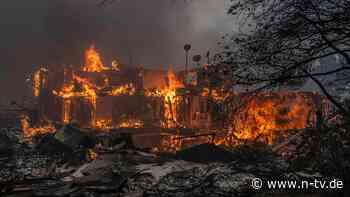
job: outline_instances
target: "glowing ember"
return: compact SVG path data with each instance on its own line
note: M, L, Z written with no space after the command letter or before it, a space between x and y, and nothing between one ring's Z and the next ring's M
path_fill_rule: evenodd
M71 121L70 115L70 111L71 101L70 99L63 99L63 122L67 124L68 123Z
M105 129L112 129L113 127L112 120L110 119L99 119L98 121L97 119L95 126L96 128L104 130Z
M112 63L112 70L116 71L120 71L120 65L118 61L117 60L113 60Z
M40 94L41 89L46 83L46 78L43 76L46 71L47 73L47 69L43 68L41 68L35 72L33 76L33 93L35 97L38 97Z
M129 83L131 84L121 85L123 86L114 87L109 93L109 95L113 96L124 95L134 95L136 91L136 90L133 84Z
M210 97L215 101L223 101L229 96L231 95L228 93L224 93L224 91L223 90L219 90L215 89L209 90L209 88L203 88L202 93L201 91L201 96L206 97Z
M95 128L105 131L108 131L109 129L124 128L143 128L144 126L144 122L138 119L127 119L123 120L116 125L113 125L113 123L111 119L100 119L96 121Z
M109 68L104 66L100 56L98 52L96 50L93 44L85 53L85 65L83 69L84 71L89 72L100 72L104 70L109 70L107 69Z
M125 120L119 123L120 124L116 127L121 128L142 128L144 125L143 121L136 119L129 119Z

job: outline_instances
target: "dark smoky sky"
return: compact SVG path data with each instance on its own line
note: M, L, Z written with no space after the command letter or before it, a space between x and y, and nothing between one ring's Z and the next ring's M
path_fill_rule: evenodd
M2 0L0 4L0 87L1 91L0 104L11 99L17 99L29 93L25 80L35 69L39 65L46 65L53 66L65 64L82 65L83 56L83 50L93 42L103 56L105 64L109 65L112 59L117 58L123 63L127 64L131 62L135 65L141 64L152 68L161 67L165 68L170 64L179 70L184 63L184 56L183 45L190 42L193 47L192 54L204 54L208 50L214 51L218 49L217 43L225 33L229 33L234 29L233 20L226 12L230 1L226 0L117 0L112 4L102 7L97 5L98 0Z

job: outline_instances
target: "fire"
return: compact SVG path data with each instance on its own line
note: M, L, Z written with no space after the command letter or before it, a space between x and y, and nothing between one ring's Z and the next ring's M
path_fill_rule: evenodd
M164 91L163 89L163 94L165 102L165 111L164 116L165 114L166 125L168 125L168 127L176 127L177 121L177 108L179 101L176 94L176 90L179 88L183 88L184 87L183 83L179 80L177 78L172 68L173 67L169 67L168 74L167 73L168 79L168 86Z
M94 45L91 45L89 49L85 51L85 66L83 67L83 71L90 72L100 72L104 70L109 70L107 69L109 68L104 66L101 58L100 55L96 50Z
M184 84L177 77L171 66L170 66L167 73L167 87L163 89L147 90L146 89L145 96L152 97L159 97L163 99L164 103L164 122L162 123L162 127L167 128L178 127L177 116L178 118L177 109L180 101L178 97L177 96L177 89L182 88L184 88Z
M97 97L97 92L100 88L95 85L88 80L84 78L78 76L74 73L72 73L73 79L73 80L66 83L63 86L60 91L54 90L53 89L53 94L62 98L63 98L63 118L62 118L64 123L68 123L70 120L70 109L71 101L70 99L74 97L83 97L87 99L91 104L92 108L91 114L92 120L91 124L94 125L95 123L95 116Z
M63 98L69 98L75 96L75 92L74 91L75 87L74 84L64 84L61 90L59 91L53 90L53 94L59 96Z
M99 86L93 83L87 79L83 77L79 76L73 72L72 75L72 80L65 83L61 89L62 90L53 90L53 94L62 98L63 98L63 119L62 117L64 123L68 123L70 120L70 112L71 98L78 97L82 97L87 99L91 103L92 109L91 113L92 121L91 125L94 127L95 123L97 128L101 128L105 123L100 120L95 121L95 117L96 105L97 99L100 92L103 91L104 86ZM134 95L136 91L135 87L132 83L114 87L106 93L111 96L126 95ZM105 80L105 85L108 85L108 81Z
M168 128L172 127L176 127L178 123L177 122L177 107L179 103L179 99L176 94L177 89L182 88L184 87L183 83L178 79L173 70L171 66L170 66L168 70L167 76L168 80L168 86L164 89L155 91L153 95L160 95L163 97L164 101L164 113L165 121L163 127L168 127Z
M222 89L211 89L210 91L210 89L206 87L202 89L201 96L205 97L209 97L213 99L214 101L221 102L223 101L230 96L230 92L226 92Z
M71 119L70 116L70 112L71 100L69 99L63 99L63 122L67 124L68 123L69 123Z
M44 73L47 72L47 69L46 69L42 67L34 73L33 78L33 93L35 97L38 97L40 94L41 89L44 85L45 87L46 82L46 78L44 77Z
M64 84L60 91L58 91L54 90L53 93L54 94L63 98L80 97L96 97L97 95L96 90L97 92L98 87L92 83L91 83L86 79L78 76L73 73L73 81L71 81L69 82Z
M28 116L27 115L23 115L21 119L21 128L24 134L24 135L25 138L29 138L33 137L37 135L40 135L48 133L54 133L56 130L54 126L50 124L46 125L42 127L31 127L30 122L30 120Z
M144 122L138 119L134 119L130 118L132 119L127 119L123 120L116 125L113 125L113 123L111 119L100 119L96 121L95 128L106 131L110 129L123 128L143 128L144 126Z
M95 127L98 129L104 130L107 129L112 129L113 127L112 120L110 119L100 119L96 121Z
M234 144L238 140L253 140L264 139L265 142L272 145L276 137L286 131L293 129L302 129L307 127L313 115L313 105L309 98L305 97L302 93L291 92L287 93L262 93L257 97L249 100L244 108L233 117L233 125L227 136L223 139L220 139L215 143L220 144L224 144L230 146Z
M171 65L168 70L167 76L168 78L168 88L171 89L183 88L184 86L184 85L177 77Z
M120 64L118 60L113 60L112 63L112 70L116 71L120 71Z
M143 121L136 119L127 119L119 123L118 128L142 128L144 125Z
M113 88L109 93L109 95L113 96L124 95L134 95L136 91L136 90L133 84L131 83L129 84L123 85L116 87Z

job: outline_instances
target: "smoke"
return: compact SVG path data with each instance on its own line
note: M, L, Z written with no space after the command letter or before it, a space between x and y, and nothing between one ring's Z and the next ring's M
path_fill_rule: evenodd
M27 88L24 83L25 77L33 71L35 67L42 64L54 66L64 64L82 65L83 50L91 44L94 43L104 57L104 61L107 65L116 58L125 64L142 65L152 68L166 67L173 64L175 69L181 69L184 62L183 44L188 43L192 45L191 55L204 54L209 50L213 52L218 49L217 42L221 40L222 35L233 30L233 19L226 14L230 0L118 0L104 6L98 6L99 1L95 0L39 0L33 1L11 0L4 0L0 8L0 26L5 27L0 34L0 40L2 44L0 48L1 55L0 62L0 87L8 98L20 97ZM12 84L10 88L7 84Z

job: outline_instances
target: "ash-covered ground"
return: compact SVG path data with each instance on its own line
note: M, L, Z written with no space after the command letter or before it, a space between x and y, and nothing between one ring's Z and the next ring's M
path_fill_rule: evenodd
M155 152L150 149L141 148L134 144L131 135L110 133L99 134L73 125L65 125L54 133L37 136L26 140L19 129L3 129L0 135L0 186L1 196L84 196L93 197L126 196L130 197L143 196L189 196L216 196L320 196L344 195L347 185L345 184L343 189L334 189L322 190L311 187L303 190L283 189L269 189L264 183L261 189L254 189L251 182L258 178L264 181L273 180L292 180L297 181L330 180L338 178L330 174L324 174L325 168L320 167L316 160L312 160L313 155L312 144L315 140L306 132L292 142L271 146L259 143L243 143L233 148L229 148L208 143L193 146L173 153ZM329 161L324 160L324 165ZM292 145L298 144L298 148ZM298 140L304 142L299 144Z

